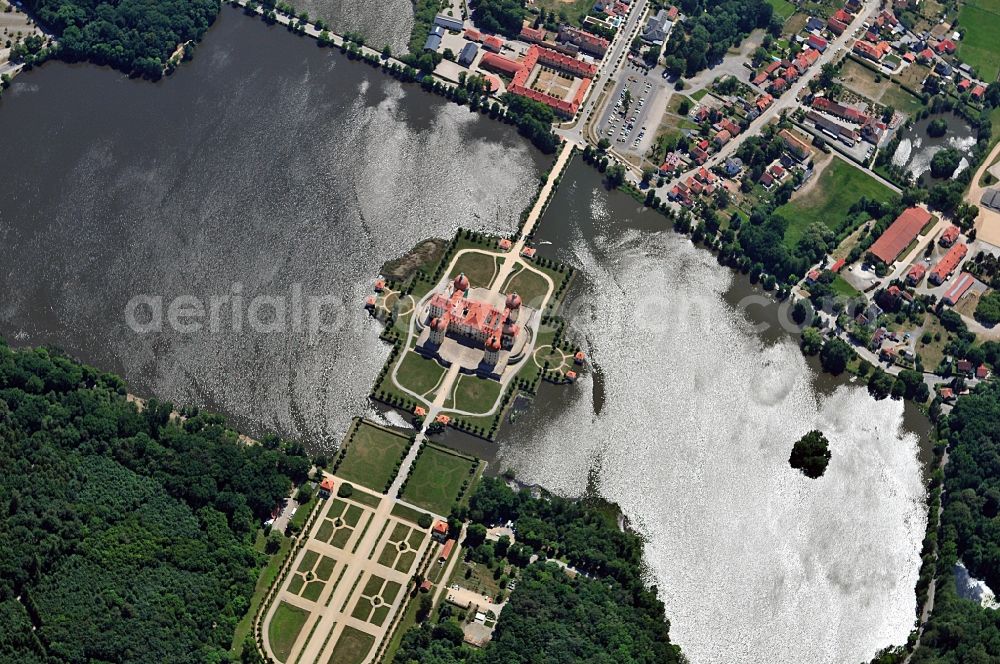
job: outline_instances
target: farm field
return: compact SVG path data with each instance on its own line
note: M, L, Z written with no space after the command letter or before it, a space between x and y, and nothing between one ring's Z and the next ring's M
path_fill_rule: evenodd
M775 211L789 223L784 238L785 245L790 249L795 247L799 240L812 223L821 222L839 236L843 225L848 219L848 210L861 196L887 202L893 195L892 191L862 171L838 157L834 157L830 164L823 170L816 185L803 195L794 197Z
M990 82L995 81L1000 71L1000 41L997 37L997 27L1000 22L1000 0L974 0L963 4L958 17L960 26L965 30L963 38L959 43L957 55L961 60L974 68L981 79Z

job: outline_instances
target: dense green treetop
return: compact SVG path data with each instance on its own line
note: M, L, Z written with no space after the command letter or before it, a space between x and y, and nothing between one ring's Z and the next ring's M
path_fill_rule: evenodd
M219 416L193 413L181 424L170 404L149 401L142 411L127 399L123 381L43 349L13 351L0 341L0 652L18 662L223 662L235 626L246 611L262 556L252 548L258 524L291 489L291 479L303 480L310 464L300 447L269 438L261 445L243 445Z
M814 429L806 434L794 444L790 457L789 462L792 467L802 471L807 476L814 479L822 476L826 469L831 457L828 440L823 433Z
M220 0L121 0L114 2L99 0L25 0L26 6L60 41L60 54L70 60L85 60L108 65L128 73L158 78L171 55L179 45L190 40L198 41L215 19L220 9Z

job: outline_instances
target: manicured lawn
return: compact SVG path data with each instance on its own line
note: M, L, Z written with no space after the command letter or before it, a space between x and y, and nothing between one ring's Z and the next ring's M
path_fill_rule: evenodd
M373 495L365 491L355 490L349 498L354 501L372 508L377 508L381 502L381 498Z
M464 273L472 287L489 287L496 271L497 257L482 253L470 252L461 255L450 272L450 277L454 277Z
M356 483L377 491L382 491L392 476L394 467L410 444L409 438L403 435L361 420L355 426L346 448L347 453L337 470L337 476L352 483Z
M359 664L364 661L375 642L375 637L349 626L345 626L331 655L329 664Z
M335 560L324 555L315 570L315 573L317 577L325 581L329 579L335 566L336 562Z
M774 15L779 17L783 22L795 12L795 6L786 0L768 0L768 4L772 6Z
M295 513L290 520L290 524L294 527L300 530L303 528L318 500L316 493L314 493L310 498L309 502L301 505L297 508Z
M506 293L515 292L519 294L524 305L537 309L541 308L542 301L548 290L548 283L542 276L529 270L523 269L511 278L504 289Z
M309 612L281 601L268 626L269 641L276 657L282 662L286 661L302 628L309 616Z
M995 80L1000 70L1000 41L997 37L997 28L1000 23L1000 0L974 0L964 3L959 13L959 24L966 30L958 48L958 58L975 68L980 78L988 82Z
M419 519L423 512L413 509L408 506L396 503L391 510L391 515L409 521L414 524L418 524Z
M353 533L353 529L347 528L339 528L329 543L333 546L343 549Z
M452 401L456 409L476 414L482 414L487 412L493 407L501 393L500 382L463 374L454 389Z
M864 172L835 156L819 176L819 181L804 196L796 196L788 203L778 208L776 212L788 221L784 242L789 249L793 248L812 223L821 222L839 236L848 220L848 210L861 196L886 202L894 196L892 191Z
M445 371L435 360L424 357L413 351L407 351L403 356L396 374L399 383L416 394L423 395L435 387L440 381Z
M862 294L858 291L839 275L837 275L831 285L831 287L834 293L841 296L851 298Z
M469 472L473 461L449 450L431 445L427 445L416 461L402 497L412 504L442 515L448 515L458 496L463 482L473 477Z

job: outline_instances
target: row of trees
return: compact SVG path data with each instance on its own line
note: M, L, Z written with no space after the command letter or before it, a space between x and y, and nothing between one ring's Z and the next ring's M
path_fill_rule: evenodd
M0 617L0 648L5 660L22 662L161 661L200 663L225 660L236 624L246 612L262 556L253 547L259 524L290 491L293 481L304 481L311 464L300 447L269 436L261 445L244 445L217 415L195 414L182 421L168 404L151 401L141 411L126 399L123 381L42 349L14 351L0 341Z

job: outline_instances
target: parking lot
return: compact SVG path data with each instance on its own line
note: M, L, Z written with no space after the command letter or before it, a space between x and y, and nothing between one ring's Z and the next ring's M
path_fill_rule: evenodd
M662 69L658 67L646 73L645 69L633 66L627 66L614 91L613 96L602 116L597 130L600 137L608 139L617 150L624 152L643 153L659 123L663 110L662 98L668 94L668 84L661 76Z

